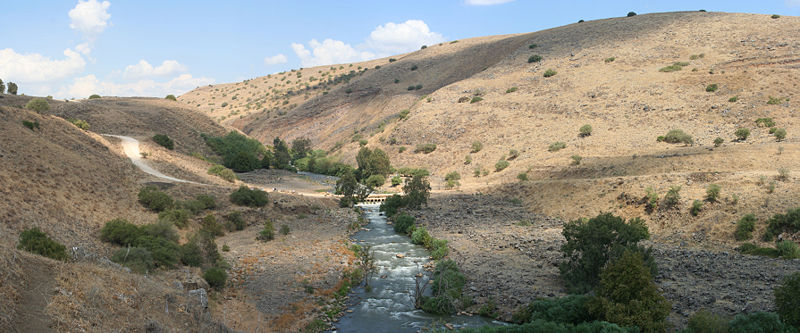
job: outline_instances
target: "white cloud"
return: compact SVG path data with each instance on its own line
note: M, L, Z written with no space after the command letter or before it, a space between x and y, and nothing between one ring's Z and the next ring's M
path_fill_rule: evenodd
M480 6L495 5L502 4L514 1L515 0L465 0L465 4L475 6Z
M800 6L800 0L786 0L785 2L787 6L792 7L796 7Z
M71 28L84 34L87 39L92 40L105 30L111 17L107 10L110 6L110 2L106 1L100 2L96 0L79 0L78 4L68 13L71 20L70 27Z
M267 65L273 65L285 63L289 60L287 58L284 54L277 54L277 55L270 57L265 57L263 62Z
M157 81L150 79L146 79L128 83L120 83L116 82L99 80L95 75L91 74L86 76L75 78L72 84L62 89L57 95L78 98L85 98L92 94L96 94L112 96L147 96L162 97L168 94L172 94L179 95L197 87L214 83L214 79L203 77L196 78L189 74L182 74L167 81Z
M89 43L87 42L83 43L82 43L75 46L76 51L77 51L86 56L90 56L88 55L91 53L91 49Z
M151 77L160 77L167 76L179 73L184 73L188 70L185 66L174 60L164 60L160 66L154 67L148 62L144 60L140 60L137 64L127 66L123 73L123 78L130 79L135 79Z
M23 83L51 81L59 79L82 72L86 64L86 62L80 54L68 48L63 53L66 58L59 60L54 60L37 53L23 54L17 53L13 49L8 48L0 50L0 79L18 81Z
M383 54L391 54L407 52L418 49L423 45L430 45L439 43L444 41L443 35L430 31L428 26L423 20L407 20L406 22L397 24L392 22L379 26L372 31L366 41L366 46Z
M361 61L372 59L376 57L376 54L366 51L361 51L357 50L350 45L338 40L326 39L321 43L314 38L308 44L311 50L307 49L303 44L295 43L291 44L292 49L301 60L301 64L306 67Z

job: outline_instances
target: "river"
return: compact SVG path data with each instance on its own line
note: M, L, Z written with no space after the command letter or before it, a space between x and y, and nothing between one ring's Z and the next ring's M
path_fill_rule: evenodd
M378 270L373 276L370 282L372 289L368 292L362 287L354 288L350 296L349 308L354 312L345 314L336 325L336 332L416 332L424 328L442 327L446 322L456 327L480 326L494 323L489 319L477 316L441 316L429 314L414 308L415 275L420 272L424 272L422 266L430 261L428 252L424 247L412 244L409 237L396 233L391 225L387 224L387 218L379 212L379 205L375 204L360 205L369 223L364 229L353 236L356 244L372 246ZM399 259L398 254L404 256Z

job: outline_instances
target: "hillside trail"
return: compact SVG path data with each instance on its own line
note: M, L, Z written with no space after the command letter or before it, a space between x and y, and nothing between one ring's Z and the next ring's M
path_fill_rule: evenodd
M46 308L49 302L55 283L55 273L52 267L47 264L32 264L23 266L23 271L26 278L24 288L20 288L20 302L17 309L17 317L13 326L17 332L49 332L54 330L50 327L51 321L50 316L46 314Z
M191 183L189 184L206 185L200 183L176 178L166 175L149 166L140 154L139 145L139 141L131 137L118 135L102 134L104 136L117 138L121 140L121 144L126 155L139 169L146 173L156 177L174 182Z

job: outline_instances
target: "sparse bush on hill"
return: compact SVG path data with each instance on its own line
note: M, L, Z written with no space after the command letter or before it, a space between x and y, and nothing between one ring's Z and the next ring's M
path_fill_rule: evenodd
M241 216L241 212L237 211L234 211L224 217L227 221L227 229L231 231L235 230L238 231L243 230L246 226L246 222Z
M777 314L769 312L756 312L754 313L736 315L729 325L729 332L732 333L779 332L783 332L787 333L797 331L781 322Z
M706 86L705 91L708 92L714 92L718 90L718 84L714 83L716 84L710 84Z
M523 172L521 172L517 175L517 179L521 181L525 181L529 180L527 173Z
M680 332L691 333L724 333L728 332L730 318L715 314L705 309L701 309L694 313L689 319L687 329Z
M552 69L549 69L545 71L543 75L546 78L551 77L556 75L557 73L556 71Z
M694 142L692 137L679 129L670 130L664 137L662 141L669 143L683 143L687 145L692 145Z
M797 244L792 241L788 240L784 240L776 243L776 248L781 258L788 259L795 259L800 258L800 249Z
M472 157L470 155L466 155L465 158L464 164L467 165L471 164L472 160Z
M754 230L757 220L754 214L746 214L737 222L735 234L735 240L741 241L748 240L752 238L752 233Z
M419 152L426 154L430 153L436 150L437 145L432 143L429 143L425 144L418 144L413 152L417 153L421 153Z
M174 150L174 141L164 134L157 134L152 137L153 141L162 146L170 150Z
M235 204L241 206L258 207L262 207L266 205L268 201L268 197L267 193L259 189L251 189L246 186L242 185L239 189L230 194L230 201Z
M500 159L495 165L495 171L498 172L502 171L510 165L509 162L504 159Z
M18 247L16 248L57 260L65 261L69 258L66 252L66 247L50 238L45 232L41 231L38 227L33 227L35 228L27 229L20 233Z
M579 130L579 136L582 137L586 137L591 135L592 133L592 126L588 124L584 124L586 125L581 126Z
M773 19L776 19L780 18L780 15L775 14L771 15L772 20Z
M368 187L376 188L382 186L385 182L386 180L384 176L379 174L375 174L368 177L365 181L365 185L370 186Z
M720 146L724 143L724 139L720 138L722 137L717 137L713 142L715 147L719 147Z
M776 214L767 221L768 226L763 237L764 241L771 241L776 236L783 232L795 232L800 231L800 208L794 208L796 209L791 209L785 214Z
M734 103L738 101L739 97L738 96L734 96L730 98L729 99L728 101L732 103Z
M770 105L776 105L781 104L782 100L782 98L777 98L772 96L768 96L768 99L767 104Z
M773 248L760 247L752 243L744 243L736 249L739 253L750 255L765 256L775 258L779 257L780 254L777 249Z
M660 72L669 72L680 71L684 66L688 66L690 64L686 62L676 62L671 65L659 69Z
M402 183L402 178L398 175L396 175L391 178L391 184L393 187L398 186Z
M151 210L156 212L160 212L172 207L174 204L174 200L167 194L161 191L157 188L153 186L146 186L139 191L138 196L138 200L142 205Z
M506 90L507 95L508 93L512 93L518 90L518 88L516 87L511 87Z
M604 61L605 63L609 63L615 61L615 57L607 57L609 58L605 58Z
M562 149L566 148L566 143L558 141L553 143L549 146L548 151L552 152L556 152Z
M772 118L757 118L755 122L758 127L764 127L771 128L775 126L776 124Z
M243 172L250 171L260 167L270 167L262 162L265 161L279 169L288 168L290 157L288 147L284 141L274 142L275 150L275 158L267 151L263 144L254 139L251 139L235 131L231 131L226 135L222 137L215 137L204 134L201 134L206 143L214 152L222 157L223 165L234 170Z
M67 120L77 127L83 130L89 130L90 127L89 123L84 120L71 118Z
M224 288L226 283L227 278L227 274L224 269L217 267L212 267L205 271L203 275L204 278L212 288L219 289Z
M655 210L658 206L658 193L650 186L648 186L645 190L646 194L645 195L646 202L645 203L645 207L646 211L651 212Z
M710 202L715 202L719 199L720 195L721 188L719 185L715 184L709 184L706 190L706 200Z
M479 102L483 100L483 98L479 96L475 96L470 100L470 104Z
M209 168L208 173L209 174L215 175L229 182L234 182L237 178L236 174L231 170L222 165L216 164Z
M275 235L275 231L274 226L272 220L268 220L264 222L264 227L260 232L258 238L259 240L264 241L270 241L274 239Z
M694 200L691 207L690 212L692 216L696 216L699 214L703 207L703 202L699 200Z
M786 130L782 128L778 128L773 133L776 138L777 141L779 141L783 140L786 136Z
M7 85L7 93L11 95L17 95L18 91L18 86L16 83L12 82L8 82Z
M415 217L404 213L400 213L402 214L397 215L394 221L393 227L396 232L404 234L408 233L414 225L415 221Z
M403 111L402 109L398 115L398 118L402 120L406 119L408 116L410 112L410 110L408 109L404 109Z
M448 189L452 189L452 188L460 186L459 179L460 181L461 177L460 174L456 171L452 171L445 176L446 185L444 186Z
M170 209L160 212L158 216L159 221L164 221L176 226L179 228L185 228L188 222L190 216L190 212L185 209Z
M796 272L784 278L780 286L774 289L775 305L778 313L782 321L787 324L796 327L800 326L800 272Z
M464 96L460 97L457 101L459 103L464 103L470 101L470 98L466 96Z
M22 123L24 126L33 131L33 130L41 128L39 123L38 120L37 120L33 122L25 120L23 120Z
M208 214L203 219L201 223L201 232L203 232L214 237L222 236L224 235L223 226L219 223L217 221L214 215Z
M415 63L410 69L412 71L414 71L418 69L418 67Z
M679 193L681 189L681 186L671 186L664 198L664 206L668 208L676 207L680 202L680 195Z
M482 150L483 146L483 144L479 141L474 141L471 146L471 153L476 153Z
M88 99L97 99L101 98L101 96L97 94L93 94L91 95L90 95Z
M518 150L514 149L510 149L509 154L509 158L508 156L507 160L513 160L520 156L518 155L520 154Z
M151 253L147 249L140 247L129 247L127 248L123 248L115 251L111 258L112 261L125 266L138 273L143 274L153 270L156 266Z
M579 155L572 155L571 157L572 161L571 164L574 165L580 165L581 161L582 161L582 157Z
M170 94L166 96L165 99L173 101L177 101L176 97L174 95Z
M627 17L632 17L637 15L638 14L632 11L630 12L628 12Z
M538 55L531 55L528 59L528 63L540 62L543 59L542 56Z
M748 138L750 134L750 130L746 128L739 128L734 133L737 138L737 141L744 141Z
M39 113L46 111L50 109L49 104L46 99L42 98L34 98L29 101L28 102L25 107L26 109L35 111Z

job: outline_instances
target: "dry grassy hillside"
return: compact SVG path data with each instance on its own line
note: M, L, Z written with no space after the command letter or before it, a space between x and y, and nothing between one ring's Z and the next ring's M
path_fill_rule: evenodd
M730 221L749 211L762 218L796 205L796 179L791 176L800 164L797 153L800 125L794 104L799 91L800 18L750 14L684 12L651 14L578 23L533 33L472 39L432 46L385 62L354 79L281 114L259 111L232 123L264 142L277 135L286 138L309 136L319 147L328 148L345 143L335 154L350 162L359 146L354 138L368 139L367 147L379 147L389 152L394 166L417 166L430 168L435 189L443 189L443 176L452 170L461 173L461 191L484 191L488 187L547 215L571 219L609 210L629 216L646 215L642 199L646 186L653 186L662 198L671 185L682 185L680 210L659 211L648 215L654 229L688 239L699 233L717 239L731 239ZM694 199L702 200L708 183L721 184L723 203L708 203L698 217L689 216L688 207ZM656 142L657 137L679 128L693 137L694 146ZM768 116L789 134L781 142L754 120ZM222 97L210 87L181 96L183 103L204 93L206 99ZM431 154L413 153L418 144L437 144ZM747 128L752 132L746 140L735 142L737 128ZM789 170L789 177L770 186L779 168ZM586 124L593 126L591 136L579 137L579 128ZM562 141L567 148L551 152L549 145ZM250 81L249 87L263 90L261 78ZM500 172L494 166L502 158L510 165ZM680 70L670 72L659 70L678 62ZM411 110L405 120L394 117L403 109ZM484 147L478 152L470 153L476 140ZM726 141L717 149L712 142L718 137ZM420 90L406 90L417 83L424 87ZM245 101L229 101L230 106L243 105ZM533 55L540 55L541 61L528 62ZM557 73L545 78L544 74L549 68ZM529 181L518 181L518 175L525 174Z

